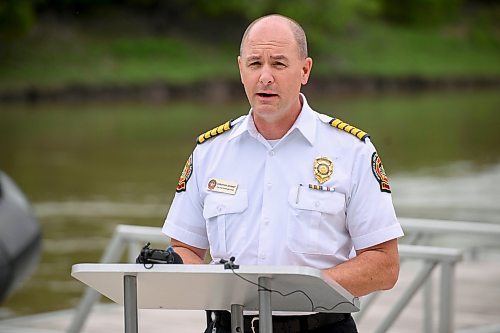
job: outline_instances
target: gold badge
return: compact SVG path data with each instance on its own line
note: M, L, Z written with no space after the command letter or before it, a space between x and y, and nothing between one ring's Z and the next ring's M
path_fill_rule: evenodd
M315 159L314 164L314 173L315 177L318 181L321 184L329 180L333 172L333 163L329 158L325 157L319 157Z

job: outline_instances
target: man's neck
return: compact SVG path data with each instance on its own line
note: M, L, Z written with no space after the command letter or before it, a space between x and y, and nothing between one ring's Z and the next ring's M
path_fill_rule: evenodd
M298 117L301 111L303 103L301 98L299 98L298 106L288 112L284 118L278 119L269 119L262 117L257 117L253 112L252 115L255 126L257 130L265 139L270 140L274 140L281 139L290 129L294 124Z

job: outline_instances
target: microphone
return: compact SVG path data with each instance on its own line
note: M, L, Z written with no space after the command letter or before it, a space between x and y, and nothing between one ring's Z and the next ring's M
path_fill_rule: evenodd
M166 250L157 249L153 249L149 248L150 244L149 241L141 250L139 255L136 260L136 263L149 264L183 264L183 261L179 254L176 253L172 247L170 247Z
M233 269L231 270L238 269L239 267L239 265L234 264L235 260L235 257L233 256L231 257L230 257L229 261L228 261L224 259L220 259L219 263L222 264L224 264L224 269Z

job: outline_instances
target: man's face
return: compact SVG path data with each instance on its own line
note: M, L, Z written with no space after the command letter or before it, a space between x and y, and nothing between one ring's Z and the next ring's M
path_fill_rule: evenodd
M243 44L242 53L238 58L241 80L243 84L255 117L270 123L276 123L288 117L296 117L300 111L301 105L299 99L299 94L302 83L306 85L312 64L311 58L304 59L300 57L297 43L287 22L280 20L263 20L255 24L252 28Z

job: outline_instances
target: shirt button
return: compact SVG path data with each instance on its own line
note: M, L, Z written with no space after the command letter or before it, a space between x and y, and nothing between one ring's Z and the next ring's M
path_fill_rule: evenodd
M269 218L265 218L264 220L264 224L267 225L269 224L270 220Z
M270 151L269 152L270 157L271 156L275 156L275 152L276 151L272 150Z
M218 205L217 207L217 211L220 212L222 211L224 206L222 205Z
M265 260L266 256L266 255L262 253L261 255L260 253L260 258L261 260Z
M320 207L321 203L318 201L317 200L314 204L316 208Z
M270 182L268 183L267 184L267 188L270 189L271 189L272 185L272 183Z

